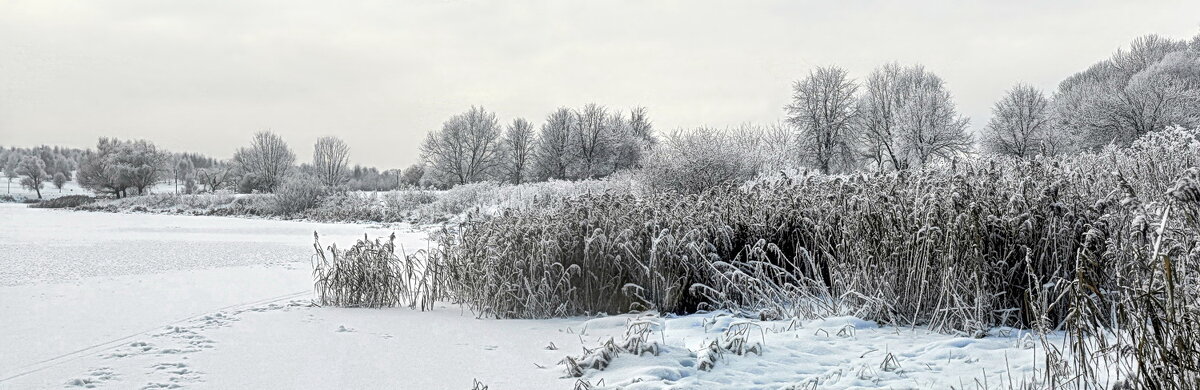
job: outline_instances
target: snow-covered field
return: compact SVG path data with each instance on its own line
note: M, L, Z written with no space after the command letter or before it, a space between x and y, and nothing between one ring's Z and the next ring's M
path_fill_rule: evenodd
M94 196L94 193L90 190L80 187L76 181L72 180L65 183L61 190L48 183L41 189L41 194L43 199L53 199L61 196L76 195L81 195ZM14 179L10 185L5 178L0 183L0 195L6 195L11 196L15 199L37 199L37 193L33 190L24 187L19 184L19 179Z
M16 204L0 205L0 389L96 387L101 388L329 389L338 388L470 389L476 379L493 389L572 389L577 383L558 363L569 355L583 363L585 350L600 347L611 338L623 345L630 329L644 329L643 342L658 343L659 355L619 353L605 371L586 370L582 380L594 385L627 388L753 388L757 389L876 388L1004 388L1027 379L1041 363L1040 347L1016 330L997 330L983 339L957 338L918 329L883 327L854 318L796 321L749 322L718 313L663 318L651 315L539 320L482 320L456 306L442 303L436 310L323 308L310 306L312 231L320 231L323 244L347 245L365 233L375 237L394 232L409 251L426 247L425 234L402 226L391 227L191 216L91 213L26 208ZM744 328L741 339L762 353L721 353L711 371L702 371L706 345L732 334Z
M95 196L95 193L89 189L83 188L74 180L69 180L64 185L62 189L55 188L51 183L47 182L41 190L41 196L43 200L54 199L62 196L77 195ZM19 184L19 179L15 179L10 183L4 178L0 183L0 196L10 196L19 201L30 199L31 200L37 200L37 192L31 189L24 187ZM170 181L165 181L157 183L146 191L152 194L163 194L178 193L182 188L182 184L177 185Z

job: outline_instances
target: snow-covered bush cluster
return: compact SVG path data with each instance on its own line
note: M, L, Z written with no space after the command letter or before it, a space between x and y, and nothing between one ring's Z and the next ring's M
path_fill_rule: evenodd
M854 315L888 324L925 325L935 330L979 338L995 326L1019 326L1041 331L1068 329L1070 352L1050 345L1044 381L1049 385L1091 384L1094 367L1108 367L1119 376L1157 389L1200 380L1200 195L1200 143L1194 130L1173 129L1137 140L1132 146L1062 157L1021 160L1000 157L961 161L949 166L882 174L780 176L738 188L716 187L698 194L610 192L580 195L538 208L515 208L463 224L460 234L446 234L428 261L443 270L449 295L481 314L505 318L530 318L648 310L677 313L719 308L761 318Z
M383 192L332 192L308 179L293 177L285 181L275 193L235 194L224 192L197 194L157 194L117 199L102 199L77 207L84 210L120 212L147 212L201 215L230 215L271 217L332 222L405 222L428 223L454 222L493 215L503 210L544 207L580 195L610 192L639 193L645 191L638 177L628 173L621 173L602 179L575 181L552 181L509 185L493 182L481 182L462 185L446 190L409 189Z
M202 215L235 216L271 216L277 214L277 204L273 194L233 194L226 192L201 194L156 194L107 200L100 200L77 207L82 210L114 212L151 212Z
M63 196L36 203L31 204L30 207L37 208L68 208L81 206L95 201L94 197L83 195L69 195L67 196Z

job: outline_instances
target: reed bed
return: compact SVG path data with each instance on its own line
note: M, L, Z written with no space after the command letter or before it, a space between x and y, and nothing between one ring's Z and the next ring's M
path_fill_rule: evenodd
M579 195L539 208L506 209L489 218L468 221L457 231L442 235L426 263L439 270L442 298L459 301L481 315L503 318L536 318L649 310L683 313L719 308L762 318L852 315L889 324L927 327L942 332L982 338L995 325L1038 329L1048 356L1040 381L1050 388L1185 388L1200 381L1200 173L1200 145L1196 132L1175 129L1146 137L1128 148L1027 161L985 157L931 169L894 173L839 176L783 176L759 180L738 188L714 188L697 195L611 191ZM1068 338L1061 349L1045 338L1053 333Z

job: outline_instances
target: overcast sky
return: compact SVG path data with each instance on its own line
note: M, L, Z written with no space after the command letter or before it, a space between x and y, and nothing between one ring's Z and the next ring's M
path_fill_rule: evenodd
M144 138L172 151L193 151L227 159L259 129L281 133L304 161L310 157L313 140L322 135L339 135L351 145L353 162L390 169L416 162L420 140L448 117L477 104L497 113L502 123L521 116L539 124L553 108L594 102L618 109L646 106L657 129L775 122L782 118L792 82L819 65L840 65L858 80L885 62L920 63L943 77L975 129L987 122L991 105L1012 84L1022 81L1051 91L1061 79L1102 59L1138 36L1153 32L1181 39L1200 33L1200 1L1113 1L777 2L449 1L359 2L353 5L330 1L104 1L0 0L0 146L45 144L93 148L97 137Z

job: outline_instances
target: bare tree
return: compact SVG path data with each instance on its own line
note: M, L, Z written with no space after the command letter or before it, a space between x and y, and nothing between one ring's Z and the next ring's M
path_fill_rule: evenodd
M1029 85L1019 84L1008 91L1000 101L996 102L992 110L992 116L984 130L982 142L985 148L993 153L1025 158L1041 154L1049 155L1057 151L1057 141L1051 132L1049 101L1041 91Z
M571 132L570 149L574 158L573 177L578 178L593 178L609 172L605 164L608 160L614 136L611 122L606 107L591 103L576 113L575 129Z
M472 107L469 111L452 117L444 123L441 130L429 133L421 148L422 159L430 163L432 168L444 175L455 184L463 184L485 180L489 174L493 173L501 162L500 130L495 115L480 107Z
M520 184L530 176L530 167L535 145L535 135L531 124L523 118L517 118L508 126L503 139L504 153L507 161L505 165L507 179L516 184Z
M259 189L272 193L282 182L284 178L290 171L295 163L295 155L282 138L275 134L268 131L260 131L254 135L250 148L239 148L234 157L234 161L239 164L246 174L253 175Z
M230 183L233 179L233 168L229 163L219 162L209 167L197 169L196 175L202 185L207 187L210 192L215 191L224 187Z
M576 118L573 112L567 108L559 108L548 116L545 122L542 126L535 154L535 163L540 179L566 179L572 160L570 155L571 137L572 130L576 127Z
M823 173L851 171L856 163L855 141L858 137L852 124L856 114L856 103L855 94L858 87L848 76L846 70L836 67L819 67L803 80L796 82L793 87L792 103L787 106L788 121L799 129L805 157Z
M327 187L335 187L344 184L347 179L347 169L349 162L349 146L343 141L335 137L329 136L319 138L314 145L313 158L313 167L321 184Z

